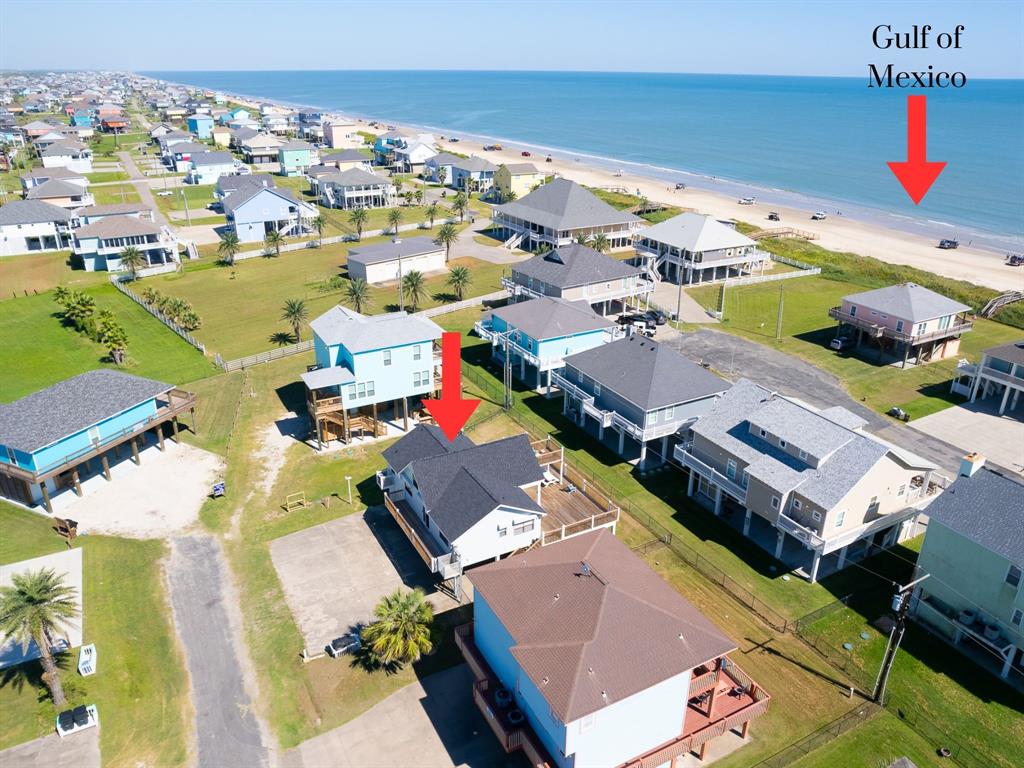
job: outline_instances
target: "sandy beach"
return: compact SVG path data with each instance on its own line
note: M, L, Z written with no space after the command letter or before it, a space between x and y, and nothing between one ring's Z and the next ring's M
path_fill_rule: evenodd
M578 160L554 152L552 163L545 162L545 155L535 151L529 158L520 154L528 147L505 142L501 151L484 151L482 141L462 136L457 143L444 141L434 132L441 150L483 156L495 164L533 162L540 171L559 175L590 187L620 187L631 193L646 196L649 200L689 209L723 219L734 219L762 228L791 227L818 235L816 243L828 249L873 257L889 263L911 266L947 277L966 281L1000 291L1024 290L1024 268L1005 266L1002 252L963 244L956 250L937 249L937 239L916 235L837 215L832 210L825 221L812 221L810 216L816 209L781 206L776 204L739 205L737 197L691 186L678 191L664 181L626 171L619 173L590 164L582 157ZM426 132L423 128L374 118L381 125L395 125L398 129L411 134ZM237 97L231 97L258 110L260 102ZM766 219L770 210L780 213L781 222L772 222ZM369 128L370 118L361 118L358 122L366 125L366 131L380 132L382 128Z

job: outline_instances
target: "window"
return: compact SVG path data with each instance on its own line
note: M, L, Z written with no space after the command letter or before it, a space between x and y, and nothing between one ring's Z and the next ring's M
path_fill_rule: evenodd
M808 456L807 452L806 451L801 449L799 452L799 458L802 460L807 460Z
M903 333L904 324L904 320L900 319L896 321L895 331L899 333Z
M1019 587L1021 582L1022 572L1020 568L1011 564L1007 572L1005 579L1005 583L1015 588Z
M88 436L91 443L95 444L100 442L101 436L99 427L91 427L88 432Z
M360 399L366 396L366 383L359 383L357 386L357 394Z
M850 307L850 309L849 314L851 318L856 317L857 309L857 305L856 307L855 305Z
M822 518L822 515L820 511L813 511L812 514L812 519L816 522L820 522Z
M793 505L794 509L799 510L802 508L802 502L798 499L794 498L793 503Z
M413 385L416 387L421 386L421 372L417 371L413 371Z
M1024 612L1020 609L1014 609L1011 619L1011 623L1016 626L1022 626L1022 619L1024 619Z
M348 388L348 395L349 399L354 399L357 395L356 385L350 385Z
M512 532L513 530L513 535L518 535L532 531L535 526L535 520L532 519L521 523L513 525Z
M788 444L786 440L780 438L779 441L779 446L782 448L786 448Z
M735 478L737 466L736 461L732 459L729 459L727 465L727 473L726 473L729 478L734 480Z
M843 527L842 526L845 518L846 510L840 510L836 518L835 528Z
M772 496L771 501L771 506L774 510L779 508L780 500L778 496Z
M657 422L657 412L650 412L646 414L645 426L651 426Z
M413 360L420 360L422 356L422 349L421 345L414 345L413 350Z
M674 406L669 406L665 411L665 417L666 421L672 420L674 417Z
M904 484L900 485L897 492L897 496L900 497L904 496L906 491L906 485Z
M384 366L390 366L392 362L392 354L391 350L383 350L383 362Z
M373 396L375 393L375 385L374 381L369 381L371 382L367 382L367 393L366 391L367 396Z
M596 382L595 381L594 388L594 395L596 396L600 396L601 394L601 387L600 383Z
M579 722L579 730L581 734L589 731L593 728L596 718L596 713L592 713L582 718Z
M764 439L767 435L767 431L763 429L759 429L759 436Z
M506 527L498 527L497 531L499 537L503 537L507 536L508 532L508 528Z

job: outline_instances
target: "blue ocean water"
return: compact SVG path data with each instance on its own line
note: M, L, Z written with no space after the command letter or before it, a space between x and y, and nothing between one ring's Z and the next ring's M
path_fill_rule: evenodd
M1024 80L971 80L965 88L928 91L928 160L944 160L949 164L923 202L915 207L884 163L906 159L906 91L869 89L866 78L840 78L627 73L398 71L194 72L144 72L148 76L254 97L439 129L443 133L490 137L582 156L661 178L732 189L726 180L758 186L761 199L792 202L795 195L891 226L956 235L999 247L1019 246L1024 231Z

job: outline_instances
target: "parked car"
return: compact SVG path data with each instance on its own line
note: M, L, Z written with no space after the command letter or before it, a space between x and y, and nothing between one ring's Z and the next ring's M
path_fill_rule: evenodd
M623 325L631 325L635 320L642 319L640 314L632 313L624 313L619 316L617 320L618 324Z
M343 655L349 653L355 653L361 649L361 639L359 633L348 633L333 640L325 646L326 653L332 658L338 658Z
M768 213L768 220L773 221L781 221L781 218L778 212L772 211Z
M521 156L525 157L529 157L531 156L531 152L525 150L521 152Z
M738 204L743 205L754 205L756 202L756 198L752 197L745 197L738 200Z
M1020 254L1012 253L1008 253L1005 260L1005 264L1009 266L1019 266L1024 265L1024 255Z
M447 140L453 143L457 143L461 140L457 137L451 137Z
M834 339L830 342L830 348L839 351L846 349L851 345L852 341L849 337L841 336Z
M959 246L959 241L956 239L941 239L939 243L938 248L943 249L957 249Z
M643 314L644 318L658 326L664 325L667 323L668 317L665 313L659 310L653 309L647 311Z
M686 185L682 182L677 180L676 185L676 189L686 189Z
M827 217L827 213L824 211L818 211L813 213L811 217L812 220L825 220Z
M549 154L546 158L545 162L551 163L553 160L551 156Z

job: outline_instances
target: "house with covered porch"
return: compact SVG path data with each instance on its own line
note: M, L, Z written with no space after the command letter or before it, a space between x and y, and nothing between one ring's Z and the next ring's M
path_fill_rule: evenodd
M849 564L916 535L916 520L943 488L935 464L864 432L866 421L839 405L822 410L779 394L746 379L739 380L690 426L687 438L673 449L676 462L688 470L687 493L741 530L747 536L812 582Z
M602 768L606 766L675 766L694 752L702 761L713 742L727 739L729 752L748 738L752 721L766 712L771 698L730 656L738 646L608 530L600 530L481 566L468 575L474 590L473 621L456 629L456 642L473 674L473 700L506 752L520 750L531 768Z
M594 312L587 302L542 296L493 309L474 325L474 329L477 335L491 342L492 358L499 361L507 361L512 373L529 386L536 388L544 387L550 395L552 384L552 374L563 369L565 357L605 344L620 337L625 333L621 327Z
M96 369L65 380L10 403L0 405L0 495L26 506L42 505L52 515L54 496L66 490L82 495L82 484L91 477L102 475L110 482L110 466L129 457L137 464L151 432L161 450L164 446L164 426L170 424L173 436L177 439L180 417L189 411L194 428L195 395L168 384L109 369Z
M13 200L0 207L0 256L6 256L60 250L68 247L72 237L73 213L66 208L35 200Z
M648 224L645 220L631 213L616 209L579 184L563 178L556 178L514 201L492 206L492 223L499 229L507 247L518 247L527 250L537 250L543 247L556 249L574 242L578 239L603 235L613 250L632 246L635 234Z
M389 179L359 168L350 168L344 171L319 175L315 186L320 204L326 207L345 209L391 207L397 203L397 194L395 186Z
M88 271L119 271L124 269L121 260L121 253L127 248L135 248L141 253L148 267L176 264L179 262L178 240L168 227L156 223L149 218L132 215L112 215L102 217L99 221L73 230L72 261Z
M401 312L366 316L339 305L310 322L314 337L315 366L301 376L307 390L307 403L311 430L320 446L334 438L349 443L356 433L377 437L387 434L387 419L395 422L393 429L408 431L410 414L419 412L422 398L435 392L440 385L441 354L438 346L442 331L434 322L426 318Z
M998 413L1001 417L1008 412L1016 412L1024 387L1024 339L984 350L979 363L973 364L965 359L958 362L957 375L951 384L951 390L968 398L974 403L979 397L983 400L991 398L998 401Z
M723 280L761 272L771 263L770 254L757 248L756 242L739 232L732 226L705 215L687 212L644 229L636 235L635 248L651 278L690 285Z
M673 445L698 418L708 413L730 386L727 382L686 358L673 348L638 335L633 335L565 357L563 370L552 375L552 382L563 390L563 414L624 457L637 462L640 469L646 469L650 462L649 451L655 454L655 465L669 461Z
M223 198L221 202L229 228L235 232L241 242L261 242L271 230L285 237L298 236L312 232L312 223L318 214L316 207L296 198L290 190L261 186L242 187Z

